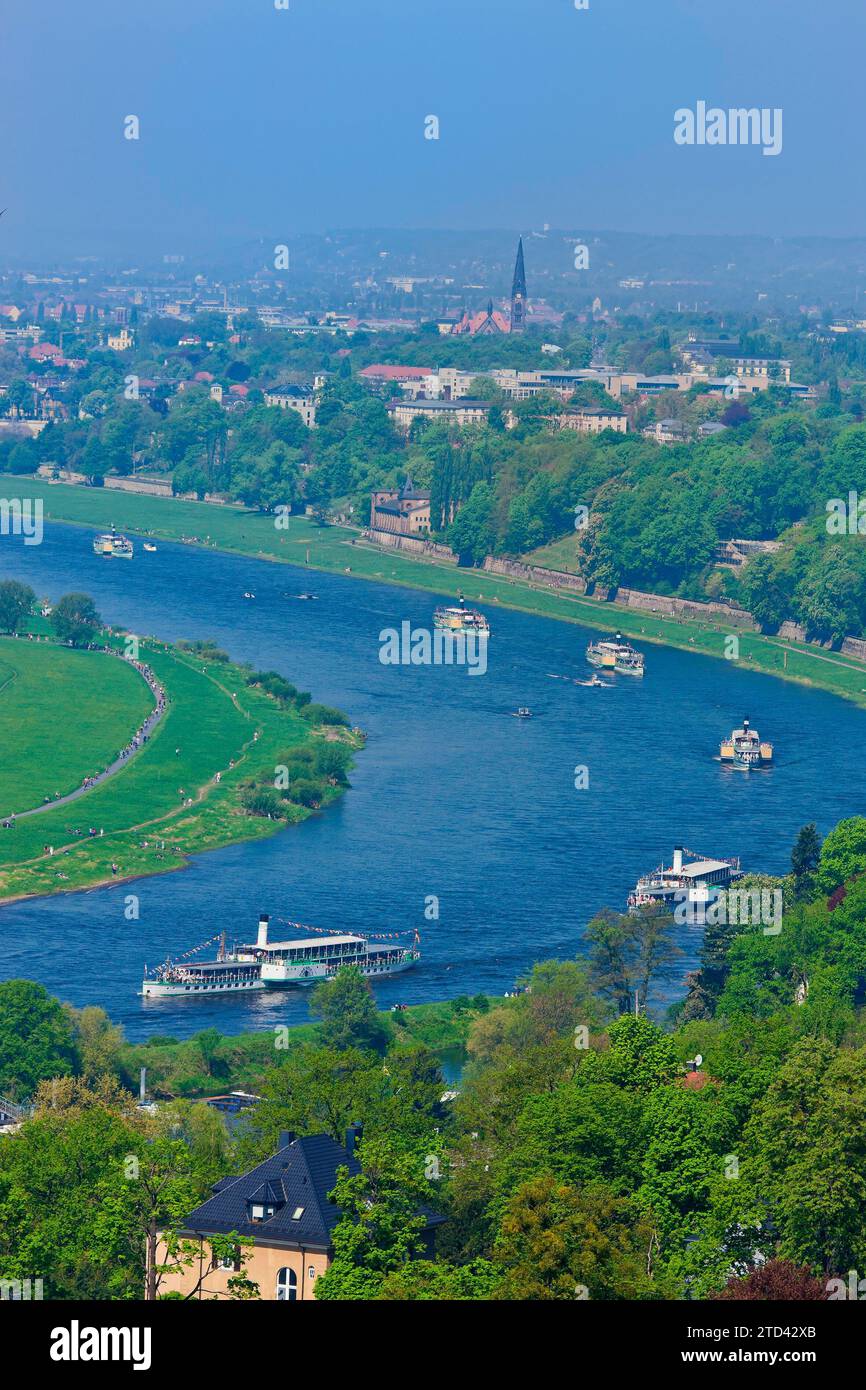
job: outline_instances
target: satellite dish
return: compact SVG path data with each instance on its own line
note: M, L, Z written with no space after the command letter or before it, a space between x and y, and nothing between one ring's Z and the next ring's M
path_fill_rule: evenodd
M701 1054L696 1054L695 1059L694 1058L695 1063L698 1067L702 1064L703 1058Z

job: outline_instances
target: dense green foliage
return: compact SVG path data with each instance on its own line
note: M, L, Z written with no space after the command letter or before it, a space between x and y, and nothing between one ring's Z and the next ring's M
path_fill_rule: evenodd
M0 1275L15 1278L39 1268L49 1280L50 1296L131 1297L141 1285L148 1222L179 1223L215 1174L240 1171L273 1152L282 1129L341 1137L352 1123L362 1126L360 1173L339 1172L334 1197L341 1210L330 1269L317 1283L317 1297L330 1300L652 1300L694 1297L819 1299L828 1296L829 1281L866 1262L866 1026L866 820L844 821L817 850L808 826L796 841L781 933L748 924L707 935L701 971L665 1029L642 1012L626 1011L615 962L646 975L646 995L665 960L665 930L600 914L586 961L536 965L522 992L491 1007L466 999L468 1061L457 1097L447 1095L436 1055L393 1016L376 1014L367 981L349 969L310 997L318 1028L261 1067L257 1088L262 1098L233 1146L213 1113L164 1101L145 1138L118 1079L125 1076L123 1039L99 1010L64 1011L37 987L16 982L0 987L1 1084L20 1093L36 1088L37 1110L17 1134L0 1141ZM225 1042L211 1031L190 1043L203 1070L224 1076ZM130 1154L148 1160L149 1184L134 1188L121 1169ZM50 1201L53 1179L76 1153L75 1177ZM234 1296L257 1296L240 1273ZM111 1251L110 1274L99 1268Z

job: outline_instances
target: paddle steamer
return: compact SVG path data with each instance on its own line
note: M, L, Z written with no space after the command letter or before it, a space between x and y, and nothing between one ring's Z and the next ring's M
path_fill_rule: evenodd
M319 935L304 939L270 942L269 937L269 915L260 916L256 942L226 949L225 932L219 936L220 948L215 960L194 960L195 952L211 945L210 941L175 960L171 958L150 972L146 966L140 994L145 997L188 996L219 993L236 993L294 986L311 986L334 977L342 966L355 966L365 977L374 978L401 973L414 965L420 957L420 937L416 930L411 947L401 940L402 933L395 933L379 942L360 935ZM296 930L310 930L291 923Z
M122 558L132 559L134 552L134 547L132 542L126 535L118 534L113 526L110 532L97 535L93 542L93 550L95 554L105 557Z
M640 677L644 676L645 662L644 655L622 640L621 634L617 633L614 641L604 640L590 643L586 650L586 657L589 663L604 670L626 675Z

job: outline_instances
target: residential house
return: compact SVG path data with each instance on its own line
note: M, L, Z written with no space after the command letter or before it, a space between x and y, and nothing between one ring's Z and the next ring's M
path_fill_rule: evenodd
M671 418L666 418L645 427L642 431L643 438L651 439L660 444L667 445L686 442L688 438L688 431L686 426L682 421Z
M230 1298L229 1280L242 1269L241 1250L235 1258L220 1262L213 1257L208 1238L236 1233L241 1241L252 1241L252 1248L243 1252L243 1276L257 1284L263 1301L309 1301L315 1298L316 1281L328 1270L333 1255L332 1236L341 1212L330 1199L340 1168L347 1168L352 1176L362 1171L355 1150L362 1131L358 1124L348 1129L344 1146L325 1134L299 1138L289 1132L282 1133L277 1153L242 1176L224 1178L212 1186L213 1195L187 1216L181 1237L197 1244L202 1258L191 1267L162 1276L158 1294L177 1293L208 1299ZM425 1244L431 1250L433 1230L445 1219L426 1211ZM162 1242L157 1250L157 1263L165 1258ZM201 1268L205 1275L196 1289Z
M298 385L290 383L265 390L264 399L267 406L294 410L300 415L305 425L312 429L315 425L316 401L314 389L310 384Z

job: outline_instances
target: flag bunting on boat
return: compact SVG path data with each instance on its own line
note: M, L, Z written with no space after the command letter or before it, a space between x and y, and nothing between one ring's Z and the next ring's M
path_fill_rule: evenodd
M285 926L299 931L332 936L336 934L332 928L321 928L311 927L288 919L274 918L274 922L278 925ZM398 939L407 935L412 936L417 935L417 929L413 928L401 931L388 933L366 933L353 931L348 934L366 939L385 940Z

